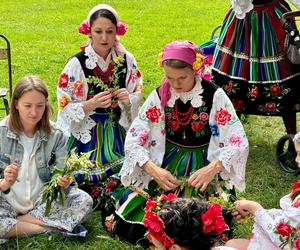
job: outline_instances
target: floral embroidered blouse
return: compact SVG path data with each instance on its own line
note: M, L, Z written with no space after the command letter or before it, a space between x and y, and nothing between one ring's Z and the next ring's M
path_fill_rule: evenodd
M58 109L57 125L64 133L68 138L71 134L83 143L87 143L91 140L91 136L89 130L97 124L89 117L95 112L93 111L86 114L84 112L82 103L88 99L88 83L80 63L77 57L72 57L67 64L61 74L58 83L57 89ZM131 109L125 109L124 105L120 102L118 103L121 109L121 114L119 122L127 131L132 121L137 115L141 97L141 92L136 92L137 89L141 90L142 84L142 77L137 67L136 61L133 55L124 48L121 44L117 43L112 49L106 60L99 56L90 45L86 46L84 55L88 57L85 62L86 69L92 70L96 67L98 67L103 71L107 70L112 60L116 61L119 56L126 57L127 68L126 73L125 86L129 93L129 97L131 105Z
M150 159L159 166L161 166L165 152L166 136L166 131L169 125L166 126L165 108L161 108L160 99L155 89L149 96L140 110L139 114L133 122L127 134L125 145L125 158L123 166L120 173L122 182L124 186L133 185L140 187L146 187L152 178L141 167ZM245 189L245 169L248 153L248 142L243 127L236 114L232 103L222 89L218 88L213 95L212 107L208 116L209 125L211 129L211 135L209 140L208 153L208 160L211 161L215 159L219 159L225 168L220 175L226 182L226 187L231 188L233 185L241 191ZM203 90L201 85L202 79L196 77L196 83L194 88L189 92L178 94L171 89L171 95L166 108L173 107L177 98L184 102L190 101L192 107L200 107L202 104L202 94Z
M255 220L254 227L252 231L252 238L248 247L248 250L254 250L277 249L300 249L300 194L292 201L289 194L281 198L280 203L280 209L272 209L266 210L262 208L257 210L255 214ZM290 243L286 242L290 240Z

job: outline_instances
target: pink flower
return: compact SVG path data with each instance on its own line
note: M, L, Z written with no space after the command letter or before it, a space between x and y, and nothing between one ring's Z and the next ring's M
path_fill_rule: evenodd
M200 120L204 121L208 120L209 116L208 117L208 113L204 112L202 112L199 114Z
M117 35L119 36L123 36L126 32L128 28L127 24L123 23L124 22L119 21L117 25Z
M90 35L91 31L90 26L87 20L85 20L79 25L78 29L79 33L86 35Z
M138 137L139 143L141 146L145 145L148 139L148 135L147 131L143 131L139 133L137 139Z
M203 232L205 233L209 233L213 231L214 231L219 235L225 230L227 229L227 226L224 219L222 215L222 209L220 205L219 204L215 204L211 205L211 203L208 207L207 211L203 214L202 214L201 218L203 225Z
M242 144L242 140L241 136L237 135L232 135L229 140L231 145L236 146L240 146L241 142Z
M294 242L294 246L293 244L294 249L292 250L300 250L300 237L298 237Z
M228 122L231 120L231 114L226 110L222 108L219 108L221 109L217 111L215 115L215 119L219 125L223 125L223 126Z
M146 203L146 206L144 210L146 211L150 211L153 207L155 209L157 205L157 202L153 200L149 199L148 199Z
M276 104L273 102L269 102L265 104L265 108L267 112L272 113L276 111Z

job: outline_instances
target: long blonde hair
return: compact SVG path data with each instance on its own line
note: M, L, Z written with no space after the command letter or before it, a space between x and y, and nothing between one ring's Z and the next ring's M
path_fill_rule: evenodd
M53 109L49 103L48 98L48 92L47 88L45 84L38 76L32 75L28 75L19 80L16 85L14 89L10 104L10 113L8 122L8 126L10 130L16 133L19 133L24 131L23 125L20 119L19 111L17 110L16 105L17 101L27 92L35 90L42 94L46 99L46 105L44 113L41 119L37 125L37 129L43 130L47 133L50 134L52 130L50 122L50 118L53 113Z

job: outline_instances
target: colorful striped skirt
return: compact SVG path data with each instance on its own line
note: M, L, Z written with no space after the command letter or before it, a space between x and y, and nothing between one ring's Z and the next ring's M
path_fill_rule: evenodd
M276 0L263 5L256 5L253 10L246 14L245 19L237 19L232 8L228 11L223 22L214 54L212 69L212 75L213 81L224 89L232 101L237 111L248 114L267 115L281 115L285 112L296 112L300 111L300 97L299 93L300 89L300 65L293 65L286 56L286 49L284 45L286 36L286 33L281 24L280 19L283 14L290 10L281 1Z

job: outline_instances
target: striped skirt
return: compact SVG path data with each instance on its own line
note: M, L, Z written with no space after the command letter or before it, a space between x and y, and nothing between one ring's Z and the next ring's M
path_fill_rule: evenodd
M256 5L253 10L246 14L245 19L237 19L232 8L228 11L223 22L214 54L212 78L215 83L223 88L232 101L236 109L242 113L264 115L280 115L285 112L294 110L296 112L300 110L300 86L299 82L300 78L300 66L292 64L286 56L285 41L286 33L281 24L280 19L283 14L290 10L281 1L276 0L264 5Z

